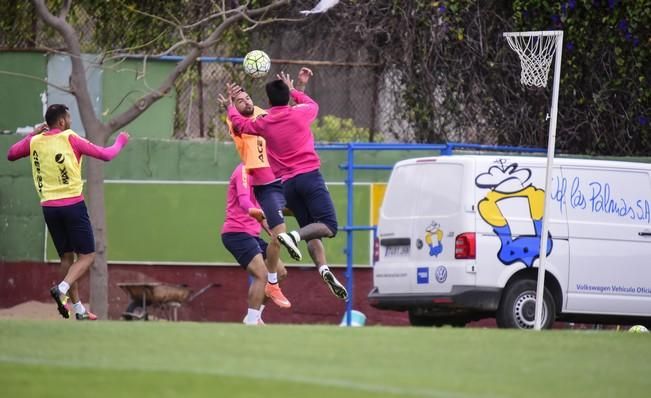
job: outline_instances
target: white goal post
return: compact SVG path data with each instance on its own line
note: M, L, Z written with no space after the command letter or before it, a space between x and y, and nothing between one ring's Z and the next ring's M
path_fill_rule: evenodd
M546 257L548 229L548 217L550 205L548 198L551 187L552 177L552 169L554 156L557 116L562 53L563 31L530 31L528 32L507 32L503 34L511 48L518 53L521 65L521 84L529 86L546 87L552 59L555 54L553 85L548 138L546 173L545 184L545 195L539 257L539 266L537 283L534 330L542 330L542 318Z

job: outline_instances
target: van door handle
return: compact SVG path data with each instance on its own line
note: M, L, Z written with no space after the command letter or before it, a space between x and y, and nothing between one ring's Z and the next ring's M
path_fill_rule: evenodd
M638 235L641 236L651 236L651 231L645 231L641 232L638 232Z

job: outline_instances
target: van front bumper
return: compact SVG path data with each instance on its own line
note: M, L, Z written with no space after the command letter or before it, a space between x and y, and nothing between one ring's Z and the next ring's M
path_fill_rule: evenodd
M497 310L503 289L501 288L478 287L472 286L456 286L448 293L433 294L429 293L405 294L380 294L375 286L368 296L369 303L374 307L380 309L403 311L415 308L448 309L455 309L477 311L484 311L488 312Z

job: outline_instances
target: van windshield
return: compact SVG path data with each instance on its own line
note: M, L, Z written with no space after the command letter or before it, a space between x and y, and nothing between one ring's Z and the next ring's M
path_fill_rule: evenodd
M458 164L422 163L404 165L394 169L384 200L382 210L384 217L395 218L431 216L445 216L458 212L462 205L461 195L462 189L463 166Z

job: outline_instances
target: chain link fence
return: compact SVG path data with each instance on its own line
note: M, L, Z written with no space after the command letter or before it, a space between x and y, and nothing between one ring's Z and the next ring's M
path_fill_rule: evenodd
M314 74L305 90L320 106L319 116L313 127L317 141L340 142L378 140L376 107L377 101L377 82L372 66L333 65L323 61L319 63L282 60L278 61L272 60L272 68L266 79L252 79L244 74L240 64L229 61L210 60L206 58L196 64L177 80L177 110L174 137L179 138L194 138L213 137L220 140L227 140L228 134L225 124L225 114L219 105L218 96L226 92L226 84L232 82L242 85L250 95L256 105L266 109L268 104L264 90L264 84L274 78L277 73L284 71L295 77L302 65L313 70Z
M234 59L225 61L216 57L218 50L212 49L176 80L175 86L177 95L173 137L179 139L207 139L230 140L225 124L225 113L220 109L218 98L220 93L225 93L226 83L233 82L242 85L250 94L256 105L266 109L268 105L263 85L282 70L295 76L303 65L312 69L314 73L305 92L318 102L320 107L319 116L313 125L316 140L325 142L378 141L382 138L377 132L380 118L376 111L378 100L378 75L374 66L367 64L345 64L324 60L314 61L282 60L272 59L272 69L266 78L252 79L243 73L241 65ZM44 50L52 54L65 54L65 44L60 35L38 18L31 2L9 2L0 5L0 10L4 15L0 20L0 49L6 51ZM78 2L72 5L68 20L78 34L83 53L117 56L106 50L105 42L111 38L100 37L107 32L106 21L95 15L99 10L89 10L89 4ZM157 59L149 57L149 62Z

